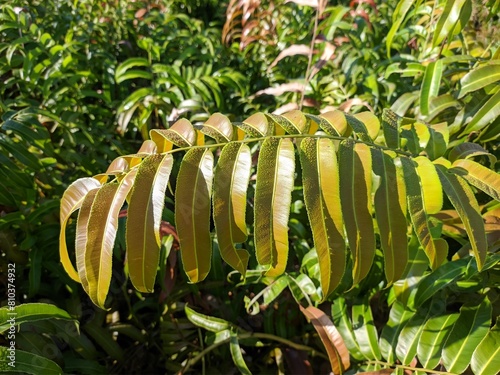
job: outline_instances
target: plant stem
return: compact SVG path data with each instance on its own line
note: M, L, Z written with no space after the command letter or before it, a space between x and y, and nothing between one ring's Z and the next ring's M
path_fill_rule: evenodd
M310 352L314 355L327 359L329 358L322 353L311 347L304 345L298 344L292 341L285 339L281 337L265 333L256 332L252 333L246 333L238 335L238 340L243 340L249 338L254 338L265 339L279 342L284 344L297 350L306 351ZM226 344L230 342L231 338L228 338L213 344L203 350L197 355L186 363L185 367L176 375L181 375L185 373L193 366L199 361L203 358L211 351L222 345Z
M457 375L449 372L433 370L432 369L420 368L409 366L397 364L374 360L375 361L368 361L365 363L372 364L380 365L382 366L392 368L398 368L406 370L417 371L421 371L434 374L445 375Z
M310 71L312 62L312 58L314 49L314 45L316 37L319 19L319 15L320 11L319 5L318 3L318 8L316 9L315 20L312 38L311 42L307 68L306 71L305 77L305 81L301 92L301 96L299 104L299 110L302 110L303 104L303 102L305 98L305 91L309 81L310 77Z

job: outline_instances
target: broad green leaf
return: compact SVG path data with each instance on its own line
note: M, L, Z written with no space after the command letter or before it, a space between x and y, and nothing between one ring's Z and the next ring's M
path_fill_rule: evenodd
M309 306L305 308L300 305L300 309L305 316L310 320L318 334L327 352L332 370L334 374L341 374L350 367L350 359L349 352L340 333L327 315L321 310L313 306Z
M193 146L196 142L197 136L196 131L190 122L185 119L180 119L168 129L152 129L150 132L150 137L152 141L154 141L158 148L158 153L162 153L172 149L172 144L181 147L186 147Z
M420 304L417 313L412 316L405 325L403 329L399 332L396 349L396 355L403 365L410 365L417 353L417 348L425 323L431 317L444 312L445 308L445 301L437 297L431 304L429 308L422 308Z
M248 368L243 357L241 348L240 347L237 333L231 331L230 338L230 351L233 362L236 366L239 372L244 375L251 375L252 373Z
M197 312L189 307L188 308L187 303L184 308L187 317L193 324L197 326L205 329L212 332L219 332L231 328L231 324L227 321L222 319L210 316L205 315Z
M119 76L116 76L116 83L119 83L118 84L130 79L136 79L138 78L147 80L151 80L153 77L152 73L148 71L140 70L136 69L132 69L125 72Z
M436 167L444 190L461 218L468 235L477 262L478 270L480 271L485 261L488 248L484 223L479 206L472 190L468 184L458 175L451 173L443 166L437 165Z
M451 331L447 339L443 349L442 358L443 363L448 372L462 374L468 366L471 360L474 351L484 337L485 337L489 330L491 319L492 307L489 298L485 297L480 303L473 302L467 303L461 307L460 314Z
M439 267L446 259L448 251L448 246L445 240L438 238L432 238L431 229L427 211L426 213L423 197L423 192L420 186L420 180L412 160L402 156L400 159L402 163L407 194L408 209L415 232L429 260L432 269Z
M304 134L308 132L309 128L309 122L305 115L301 111L297 110L293 110L282 115L266 114L274 123L278 125L282 128L289 134Z
M464 136L482 129L500 116L500 91L491 96L488 100L474 115L472 119L465 128L462 134Z
M73 212L74 212L80 208L84 199L88 192L101 186L101 185L95 178L81 178L72 183L65 191L61 200L60 213L61 231L60 229L59 246L60 256L61 262L65 270L72 279L80 283L80 279L78 274L70 260L67 248L65 231L67 222Z
M427 157L420 156L413 159L417 164L416 170L420 180L425 212L428 214L435 214L442 210L443 203L443 189L441 185L440 179L436 169L437 168Z
M370 132L365 123L353 115L348 114L344 113L345 118L349 126L356 135L363 141L369 143L374 142L370 136ZM378 129L376 129L376 124L371 124L371 129L373 133L376 131L378 135Z
M213 113L209 118L203 125L201 132L216 140L217 143L225 143L229 142L233 140L233 126L230 121L228 117L220 113Z
M66 311L59 308L54 305L42 303L28 303L22 304L12 307L7 306L0 308L0 333L7 331L14 324L16 326L26 322L31 322L48 319L63 319L72 320L72 318Z
M425 150L431 160L435 160L444 155L447 150L449 141L449 132L448 125L445 121L444 123L434 124L429 126L430 138Z
M352 306L352 313L353 331L362 354L369 360L381 360L381 354L378 341L378 337L368 297L365 297L363 300L357 303Z
M454 29L460 17L461 10L467 0L447 0L445 8L439 19L434 32L432 45L435 47L439 45L447 38L451 38Z
M386 43L387 57L390 58L391 56L391 48L393 40L401 25L405 19L406 15L413 4L416 0L400 0L397 5L392 16L392 25L390 29L386 39Z
M357 342L353 331L353 327L347 310L346 301L344 297L337 297L332 305L332 318L335 325L338 329L351 356L358 361L362 361L364 357Z
M166 188L173 163L173 157L169 154L165 155L155 154L145 158L139 167L132 190L130 194L126 226L127 262L131 281L135 288L142 292L149 292L153 290L159 260L160 246L160 226L164 203Z
M266 275L273 276L281 274L285 269L288 256L288 222L291 200L291 193L293 188L295 163L294 146L290 139L270 137L266 139L261 148L258 161L254 211L255 219L255 242L257 261L262 265L272 265Z
M333 142L325 138L321 139L307 138L300 143L300 158L302 169L304 200L311 226L314 242L318 256L321 279L321 285L324 299L338 286L345 272L346 262L344 231L342 214L340 208L340 197L339 176L335 148Z
M110 183L103 186L99 189L93 202L87 226L87 239L85 251L85 274L89 287L89 296L95 304L103 308L105 303L111 281L113 248L118 228L118 219L119 213L131 189L137 173L136 168L124 176L119 183Z
M496 374L500 373L500 321L498 317L496 323L489 331L474 351L471 362L471 367L474 373L480 375Z
M408 321L415 313L405 308L405 305L399 301L395 301L391 308L388 322L384 327L381 334L379 343L382 356L390 363L395 363L396 359L396 350L397 344L401 330L404 328Z
M438 291L444 288L452 283L466 272L469 259L463 258L456 261L451 261L444 264L428 275L418 284L418 286L414 302L415 306L420 306L428 299L437 294Z
M390 109L399 116L404 116L407 112L419 98L420 90L402 94L391 106Z
M384 109L382 115L382 127L386 144L389 148L400 148L400 129L402 118L390 109Z
M190 281L195 282L202 281L207 275L210 269L212 252L212 240L210 234L210 211L212 187L214 157L210 149L194 148L187 152L183 159L177 179L175 198L175 222L180 244L183 267Z
M429 108L431 99L438 96L443 70L443 65L441 60L437 60L428 64L426 68L422 84L422 87L420 97L420 112L424 115L429 115Z
M376 215L380 236L380 240L381 246L384 252L384 269L387 281L389 285L401 278L408 261L408 246L406 216L406 190L401 169L396 167L393 158L379 149L373 147L372 151L373 165L373 170L380 178L380 184L375 194L374 201Z
M500 174L497 173L471 160L465 159L459 159L454 162L450 171L462 177L476 187L489 195L496 200L500 202Z
M460 109L461 105L459 101L455 99L454 95L448 94L444 94L436 97L431 100L429 104L429 114L427 118L428 121L438 116L448 108L455 108Z
M213 215L219 248L220 253L223 259L232 267L245 276L247 266L249 258L249 253L245 250L235 248L234 244L245 242L247 238L247 231L245 219L247 186L250 178L252 160L250 149L246 144L240 143L229 143L223 148L215 170L214 180Z
M17 349L15 349L15 356L8 358L11 354L8 347L0 346L0 373L4 372L9 373L20 373L36 375L44 374L45 375L62 375L63 372L59 365L53 361L44 357L32 353Z
M461 78L460 83L460 90L458 94L458 98L461 98L470 92L478 90L499 80L500 80L500 64L488 64L479 67L468 72L465 76Z
M137 57L133 57L135 58L130 58L126 60L117 67L115 73L115 80L119 83L125 80L126 79L122 79L122 76L131 68L140 66L145 67L149 66L149 61L145 58Z
M356 143L351 139L347 139L340 144L339 153L340 194L343 214L347 236L353 259L353 283L356 284L366 276L371 268L375 252L375 239L372 215L372 164L370 147L362 143Z
M428 146L428 143L431 138L431 133L429 127L425 124L417 122L411 122L410 124L406 124L401 126L401 136L407 140L406 145L410 152L414 154L418 154Z
M431 369L435 368L439 363L441 356L441 352L454 324L460 315L457 313L455 314L449 314L431 318L425 323L417 348L417 352L418 358L423 367Z

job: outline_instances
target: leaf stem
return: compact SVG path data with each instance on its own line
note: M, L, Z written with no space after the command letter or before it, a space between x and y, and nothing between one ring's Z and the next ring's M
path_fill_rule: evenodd
M312 38L310 48L308 59L308 63L305 75L305 81L301 91L301 96L299 104L299 110L302 110L303 104L303 102L305 98L305 91L310 79L310 71L312 63L312 58L314 51L314 45L316 37L319 19L320 9L319 3L318 1L318 6L316 10L314 26Z

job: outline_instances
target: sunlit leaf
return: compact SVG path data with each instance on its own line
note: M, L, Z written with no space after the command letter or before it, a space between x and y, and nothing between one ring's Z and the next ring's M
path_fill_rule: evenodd
M185 119L180 119L168 129L151 129L150 134L151 140L154 141L158 148L158 153L162 153L168 151L172 148L172 144L181 147L188 147L196 144L197 134L191 123Z
M61 200L60 213L61 231L60 229L59 246L60 256L61 262L65 270L72 279L80 283L80 279L77 272L71 262L69 256L67 248L65 228L68 220L71 214L80 208L86 195L90 190L98 188L101 184L94 178L81 178L72 183L66 190Z
M130 196L126 226L127 261L131 281L136 289L143 292L149 292L153 290L159 260L160 244L160 225L164 202L164 197L174 158L170 154L164 155L157 154L146 157L140 165L135 180Z
M381 354L378 340L378 336L368 298L366 296L363 300L353 305L352 310L353 331L362 354L369 360L378 360L381 358Z
M233 138L233 126L227 116L220 113L213 113L209 118L203 125L201 132L207 135L216 140L217 143L223 143L230 142Z
M263 265L271 265L268 276L281 274L285 269L288 256L288 222L291 200L291 192L293 188L295 163L294 147L291 141L285 138L267 138L261 147L257 170L257 179L254 210L255 220L255 242L257 261Z
M371 177L372 163L370 149L367 145L360 143L356 143L349 139L340 144L339 150L340 180L340 193L342 209L349 246L353 259L353 283L356 284L367 275L372 265L375 251L375 239L372 215L372 175Z
M43 303L28 303L24 304L21 304L11 308L7 306L0 308L0 333L8 330L12 325L10 319L14 318L15 325L19 325L28 322L33 322L48 319L59 319L72 320L72 318L66 311L61 309L54 305Z
M396 359L396 349L400 331L405 327L409 320L415 313L406 308L404 304L399 301L395 301L391 308L388 322L384 327L381 334L379 343L382 356L391 363L394 363Z
M432 43L433 47L440 45L448 36L448 38L452 36L452 32L459 19L461 10L467 0L447 0L445 8L439 19L435 29Z
M230 351L233 362L236 366L240 373L244 375L250 375L252 374L248 368L243 357L241 347L240 347L237 333L231 331L230 338Z
M490 374L496 374L500 373L500 322L497 317L497 322L489 331L474 351L471 361L471 367L475 374L481 374L485 375Z
M21 372L25 374L40 375L38 374L51 375L61 375L63 372L59 365L55 362L42 356L21 350L15 349L14 361L9 359L10 353L8 347L2 346L0 348L0 372L13 373ZM8 363L14 364L12 366Z
M301 160L304 191L304 200L310 221L320 269L323 298L327 297L339 284L344 274L346 265L345 242L343 235L343 220L340 208L340 193L338 167L335 149L332 140L308 138L301 142L300 162Z
M465 159L459 159L454 162L450 171L462 177L470 183L486 193L496 200L500 202L500 174L497 173L471 160Z
M247 186L249 181L251 169L251 155L249 147L245 144L241 143L230 143L223 148L215 170L214 181L213 214L219 248L222 257L230 266L239 271L244 277L249 257L249 253L245 250L235 248L234 244L245 242L247 238L247 231L245 219Z
M496 64L487 64L489 65L484 65L470 71L460 80L460 90L458 94L458 98L462 98L464 96L468 93L482 88L490 84L500 80L500 65Z
M391 56L391 48L393 40L401 25L405 19L405 17L411 7L416 0L400 0L397 5L393 13L392 18L392 25L387 36L386 42L387 55L389 59Z
M332 318L342 337L346 346L348 349L351 356L355 359L359 361L363 360L364 357L357 342L353 331L353 327L347 310L346 301L344 297L337 297L332 305Z
M197 326L205 329L212 332L219 332L231 328L231 326L229 322L222 319L211 316L209 316L199 313L187 306L187 303L184 308L187 317L193 324Z

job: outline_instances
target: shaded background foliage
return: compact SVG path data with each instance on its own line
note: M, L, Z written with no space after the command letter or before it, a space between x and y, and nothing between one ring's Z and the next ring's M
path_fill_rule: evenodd
M115 266L108 312L95 308L78 285L63 272L58 256L59 200L67 186L78 177L94 175L106 169L115 156L134 153L152 128L166 128L182 116L199 125L213 112L222 112L236 122L259 110L282 112L301 107L310 114L335 108L354 112L369 109L380 115L383 107L435 124L445 121L450 125L450 147L471 140L497 157L500 128L499 95L499 1L465 1L461 13L461 25L439 23L438 10L446 9L447 1L405 1L399 2L365 1L321 1L319 9L292 1L134 1L11 1L0 4L0 19L0 237L2 288L6 288L6 264L15 261L17 303L47 302L62 310L48 312L62 319L34 319L21 325L17 338L18 349L52 360L68 373L174 373L186 366L186 359L194 372L236 373L235 365L225 359L232 355L231 346L217 344L228 340L226 329L208 331L187 319L185 303L206 315L221 318L247 332L265 333L270 336L240 339L246 365L254 372L328 373L329 365L318 336L300 312L299 303L309 299L316 303L317 269L298 175L292 198L290 226L290 254L287 280L262 279L259 272L250 272L244 283L214 253L211 272L204 283L192 286L178 269L175 234L172 202L168 200L162 230L165 242L155 294L141 294L132 290L120 263ZM447 299L446 312L457 312L466 301L488 294L494 318L500 314L498 265L480 274L462 259L448 285L433 292ZM373 314L371 329L387 337L398 332L384 331L395 296L379 285L383 277L382 255L379 251L370 276L344 296L348 308L366 318ZM453 252L468 253L468 242L457 216L450 210L440 213L442 230ZM490 226L489 238L492 252L498 251L498 205L490 203L482 208ZM419 266L416 249L408 273L421 276L427 269ZM119 233L114 259L124 260L124 232ZM330 312L331 300L320 306L339 324L338 305ZM68 228L68 245L74 244L74 226ZM243 361L232 354L239 370L244 372ZM474 71L468 91L463 88ZM387 39L395 26L392 42ZM360 362L367 357L353 355Z

